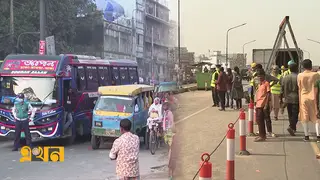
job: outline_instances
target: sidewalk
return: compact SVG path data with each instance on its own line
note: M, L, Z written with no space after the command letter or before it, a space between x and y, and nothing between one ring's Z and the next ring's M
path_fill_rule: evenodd
M267 139L267 141L258 143L253 142L253 137L247 137L247 150L252 154L247 157L236 156L236 176L240 179L256 180L260 179L267 180L284 180L288 179L293 180L302 180L300 179L316 180L320 179L320 160L316 160L316 153L313 148L315 144L319 150L319 146L314 142L305 142L302 140L304 135L302 127L299 122L296 136L290 136L286 129L289 125L287 116L280 116L279 121L273 121L273 130L279 137ZM310 125L310 132L315 132L314 125ZM239 150L239 142L237 139L236 150ZM255 126L255 130L257 130L257 126Z
M276 138L271 138L264 142L257 143L253 142L253 137L247 137L247 150L252 154L249 156L240 156L236 155L235 163L236 179L241 180L286 180L286 171L289 180L299 180L303 179L310 180L316 180L320 179L320 166L319 162L316 158L315 150L319 148L309 142L302 142L303 135L300 123L298 125L298 132L296 137L291 137L286 129L288 125L287 117L280 116L278 121L273 121L273 126L274 132L280 136ZM181 104L187 113L190 109L194 108L193 112L186 114L184 120L177 124L182 139L179 143L181 148L178 162L176 180L186 180L192 179L199 167L200 159L201 154L205 152L211 153L221 140L227 131L227 125L237 119L239 112L228 109L226 112L221 112L216 108L209 107L212 104L209 92L196 93L194 99L191 91L190 98ZM226 141L224 141L217 151L213 155L210 160L213 165L213 180L219 180L225 179L226 169ZM236 134L236 143L235 150L237 155L239 148L239 129L238 124L235 126ZM314 132L314 126L310 126L310 130ZM255 126L255 132L258 126Z

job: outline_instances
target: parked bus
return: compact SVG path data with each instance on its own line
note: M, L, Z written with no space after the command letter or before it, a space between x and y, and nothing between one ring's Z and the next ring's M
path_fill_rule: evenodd
M46 139L65 138L67 144L72 144L77 135L90 135L92 111L98 96L98 86L137 84L139 79L138 77L137 64L135 61L127 60L99 60L90 57L68 54L57 56L23 55L10 55L6 57L0 69L0 81L1 85L0 96L0 136L14 137L15 127L14 119L11 111L17 94L23 93L32 106L38 109L33 121L29 123L33 141L37 141Z

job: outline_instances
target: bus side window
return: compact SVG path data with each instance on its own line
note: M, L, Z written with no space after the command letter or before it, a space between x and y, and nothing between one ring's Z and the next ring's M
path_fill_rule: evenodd
M121 85L123 85L130 84L129 75L127 67L120 67L120 69L119 67L120 71Z
M129 70L129 74L130 84L134 84L140 82L138 80L139 78L138 77L137 68L135 67L129 67L128 70Z
M99 85L98 80L97 67L93 66L87 66L86 68L87 84L87 90L94 90L96 91L98 89Z
M146 96L146 92L143 92L141 95L144 106L143 106L145 110L147 107Z
M148 102L149 100L149 105L150 107L152 103L153 105L153 94L151 90L149 93L149 97Z
M98 73L99 85L101 86L105 86L109 85L109 81L108 83L109 78L109 74L108 74L109 72L108 67L100 67L102 66L98 67Z
M144 99L143 94L140 94L138 98L139 99L139 103L140 103L139 107L144 108L145 106L144 100L143 97Z
M134 105L134 111L135 113L139 112L140 111L140 107L141 107L139 102L139 98L138 96L135 100ZM138 111L137 110L138 107Z
M149 93L151 92L146 92L146 94L145 101L147 110L150 106L149 97L150 99L150 94Z
M85 71L83 66L78 66L77 69L77 87L78 91L82 91L86 89L87 84L86 83L86 76Z
M112 70L112 80L114 81L115 85L121 85L120 77L119 72L119 68L117 67L113 67Z

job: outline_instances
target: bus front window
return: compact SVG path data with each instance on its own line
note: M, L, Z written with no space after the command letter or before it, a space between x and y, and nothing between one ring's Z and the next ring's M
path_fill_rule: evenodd
M109 96L101 96L98 101L95 107L95 110L105 111L116 112L132 113L134 109L133 108L133 102L132 98L125 97Z
M55 78L50 78L30 77L1 77L1 105L9 105L14 103L16 95L19 93L23 93L27 101L28 101L33 105L40 105L38 106L47 105L52 105L57 103L57 94L56 89L57 87Z

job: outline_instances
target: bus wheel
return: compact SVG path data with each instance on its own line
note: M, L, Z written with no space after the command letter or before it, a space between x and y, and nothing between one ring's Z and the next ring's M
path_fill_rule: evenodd
M93 150L98 149L99 149L101 140L101 138L97 136L92 135L91 138L91 145Z

